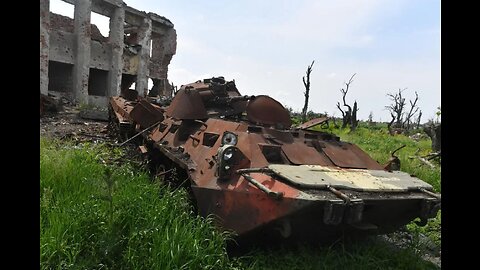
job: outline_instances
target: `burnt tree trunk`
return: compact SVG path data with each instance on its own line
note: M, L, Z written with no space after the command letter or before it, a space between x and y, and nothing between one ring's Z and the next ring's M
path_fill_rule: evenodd
M410 131L412 127L413 120L411 118L418 112L419 108L417 105L418 98L418 94L419 93L415 92L416 97L414 101L412 102L410 99L410 109L405 119L404 124L404 128L406 131Z
M342 110L342 124L341 128L343 129L346 128L346 127L350 122L351 117L350 113L352 112L348 111L344 112Z
M314 62L313 60L310 66L308 66L306 73L306 80L304 75L304 77L302 77L303 83L305 87L305 93L304 91L305 101L304 106L302 110L302 123L304 123L306 122L308 106L309 97L310 85L310 73L311 73Z
M390 114L395 114L395 117L396 121L394 126L392 122L393 127L398 128L403 128L403 121L405 102L405 98L402 97L402 93L405 89L401 90L399 88L398 93L394 94L387 94L387 96L391 99L393 103L390 105L385 107L392 113Z
M388 123L387 127L390 135L393 136L394 134L394 132L392 128L392 124L395 122L396 118L394 114L392 112L391 114L392 120Z
M349 112L345 112L342 110L339 102L337 102L337 107L340 111L342 115L342 127L341 127L342 129L345 128L348 122L347 120L348 118L347 113Z
M349 88L352 82L353 82L353 77L357 74L353 74L348 83L345 83L346 87L347 88L343 88L339 91L343 94L342 95L343 106L347 108L345 111L342 110L339 102L337 102L337 108L341 111L342 115L342 129L346 127L348 125L350 125L352 129L352 131L355 130L356 126L356 111L358 111L356 103L355 101L354 108L352 111L352 107L346 103L346 95L348 94ZM355 122L355 126L351 126L354 124Z
M420 123L422 115L422 111L420 109L419 113L416 123L416 129L419 129L420 127Z
M424 127L424 129L425 133L431 138L432 142L432 150L435 152L440 152L441 150L441 123L436 124L432 123L428 124Z
M336 122L336 118L334 117L330 118L332 119L334 127L337 128L339 128L338 124Z
M357 106L357 102L355 101L353 106L352 113L350 121L351 131L355 131L356 128L358 124L357 115L357 111L359 110Z

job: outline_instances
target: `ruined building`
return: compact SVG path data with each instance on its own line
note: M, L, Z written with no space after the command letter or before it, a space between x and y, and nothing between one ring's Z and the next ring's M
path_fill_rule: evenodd
M176 32L171 21L154 13L136 10L120 0L61 0L74 6L74 19L50 12L50 0L40 0L40 93L45 95L49 93L75 100L77 104L86 104L103 107L107 105L107 97L117 95L128 90L134 82L136 92L141 96L161 94L169 95L171 91L167 76L168 66L176 50ZM104 37L95 25L91 23L91 11L110 18L108 37ZM148 89L148 78L153 80L153 87Z

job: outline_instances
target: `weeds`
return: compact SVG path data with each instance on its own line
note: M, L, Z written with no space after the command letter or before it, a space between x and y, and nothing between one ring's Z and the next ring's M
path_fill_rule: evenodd
M334 269L438 269L434 264L421 260L412 248L401 249L396 249L386 243L373 240L365 243L348 243L340 242L330 246L308 246L300 245L293 247L287 247L283 246L273 250L257 250L246 256L240 259L246 269Z
M217 231L209 218L205 219L195 215L190 205L186 200L188 194L183 190L173 191L166 186L152 185L146 172L136 172L127 164L117 167L103 164L101 157L109 150L104 146L85 145L76 148L71 144L62 145L41 138L40 169L40 264L42 269L207 269L223 269L233 267L226 254L224 241L228 236Z

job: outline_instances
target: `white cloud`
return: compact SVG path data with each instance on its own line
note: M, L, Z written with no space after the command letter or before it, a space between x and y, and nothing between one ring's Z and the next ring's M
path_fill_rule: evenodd
M201 55L207 53L213 53L199 40L194 39L186 35L182 35L178 33L177 34L177 55L178 53L187 54L196 54Z
M315 42L319 49L340 46L362 46L373 41L373 37L365 32L371 22L380 16L384 16L389 13L401 4L401 1L363 0L356 1L346 0L339 0L335 1L304 1L302 6L295 10L290 18L288 18L281 24L272 26L268 31L272 31L278 36L288 40L300 40L303 42Z
M362 35L359 40L359 44L363 45L367 45L373 42L374 41L374 37L371 35Z

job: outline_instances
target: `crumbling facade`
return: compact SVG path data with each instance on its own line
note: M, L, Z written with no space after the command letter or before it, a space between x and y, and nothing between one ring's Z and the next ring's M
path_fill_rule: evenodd
M69 98L79 104L85 104L103 107L107 105L109 96L114 96L127 92L134 82L136 93L141 96L152 95L170 95L170 86L167 75L169 63L176 51L176 32L172 23L166 18L150 12L148 13L134 9L120 0L61 0L74 5L74 19L50 12L49 8L50 0L40 0L40 93L46 95L50 93ZM104 37L95 25L91 23L91 11L110 18L108 37ZM153 80L153 87L148 89L148 78Z

